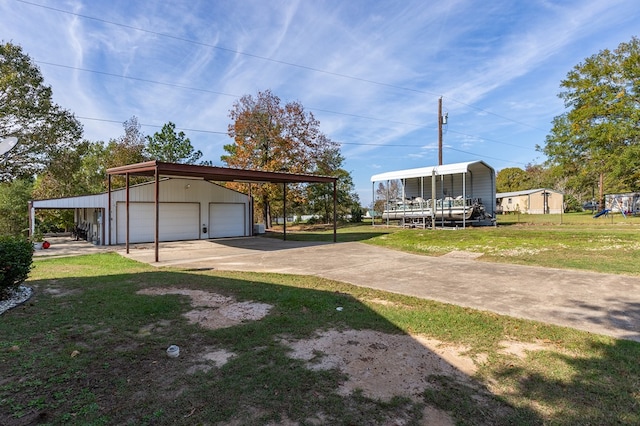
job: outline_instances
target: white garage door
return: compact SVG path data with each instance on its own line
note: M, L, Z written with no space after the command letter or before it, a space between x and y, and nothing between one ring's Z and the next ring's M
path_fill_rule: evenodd
M200 235L199 203L160 203L159 210L159 241L173 241L198 239ZM155 241L155 203L130 203L129 207L130 211L129 239L130 243L151 242ZM122 244L126 242L126 203L120 202L117 206L117 244Z
M211 203L209 211L209 222L210 228L209 236L213 238L232 237L245 236L245 204L223 203Z

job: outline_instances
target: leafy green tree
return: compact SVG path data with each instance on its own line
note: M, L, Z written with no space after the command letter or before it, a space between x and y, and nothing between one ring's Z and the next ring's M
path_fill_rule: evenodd
M381 215L386 208L388 204L394 203L402 199L402 189L400 180L392 180L387 182L379 182L376 191L376 198L373 207L374 212Z
M317 162L317 167L314 171L314 174L329 176L337 178L336 187L336 203L337 207L336 216L341 220L345 220L347 216L352 213L354 206L359 207L359 199L358 195L354 190L354 185L350 173L343 168L344 157L341 154L339 148L335 147L325 149ZM307 196L310 213L314 214L318 214L323 221L328 222L332 221L334 208L333 203L333 184L314 184L307 186Z
M107 179L106 170L109 166L107 160L111 155L104 143L100 141L96 142L89 142L87 146L84 154L81 159L81 165L77 173L76 179L84 194L95 194L107 191Z
M528 164L525 168L525 170L530 187L529 189L544 188L550 188L562 191L562 189L556 185L556 182L553 178L551 174L551 169L539 164Z
M67 197L102 192L104 188L104 176L100 181L99 185L89 181L88 176L95 175L95 171L88 171L84 165L93 149L101 144L84 141L76 147L70 147L63 151L58 152L46 169L37 176L33 192L33 199L45 199ZM74 222L74 215L72 210L38 210L36 219L40 221L39 228L45 232L50 232L62 230L67 231L71 230Z
M72 114L52 101L52 89L44 84L44 80L39 69L33 63L30 57L23 52L21 47L10 43L0 43L0 138L13 136L18 138L18 144L2 160L2 167L0 171L0 181L10 181L15 178L32 176L44 170L52 158L60 152L77 145L80 141L82 134L82 127Z
M111 139L104 149L103 166L106 180L106 170L110 168L147 161L149 158L145 155L146 141L145 135L140 131L141 127L136 116L132 116L131 118L123 123L125 134L116 139ZM112 179L112 187L116 188L125 186L125 177L121 176L114 176ZM144 182L149 179L133 176L130 181L132 184Z
M512 192L530 189L534 189L531 186L531 181L530 177L525 170L517 167L509 167L511 168L506 168L499 171L496 176L496 192Z
M115 167L143 162L149 159L145 156L146 140L145 136L141 131L141 127L136 116L132 116L131 118L123 123L125 134L116 139L111 139L106 147L107 158L105 158L105 164L106 168L110 168Z
M165 162L189 164L195 164L202 156L202 151L195 151L190 141L182 131L175 133L175 123L169 122L163 126L161 131L156 133L152 136L147 136L146 156L150 158Z
M33 181L29 178L22 178L9 182L0 182L0 235L21 235L29 226L29 220L28 203L32 198Z
M322 155L328 149L336 148L337 144L329 139L320 132L318 120L298 102L290 102L283 105L278 97L268 90L258 93L256 97L245 95L233 105L230 115L232 122L227 130L234 143L223 146L226 154L220 157L229 167L254 170L296 173L312 173L318 170ZM263 184L251 189L256 201L256 208L259 209L267 227L271 227L272 205L278 210L282 191L282 185ZM305 201L304 185L290 185L287 192L291 205L299 205ZM247 184L229 184L242 192L247 190Z
M86 140L74 147L69 147L56 153L45 170L37 176L34 191L34 198L39 199L57 198L81 195L85 195L90 192L87 183L83 180L82 172L83 162L91 147L91 143L87 141Z
M599 198L601 202L605 191L636 190L640 188L640 158L637 154L640 141L640 40L634 36L629 43L622 43L613 51L603 50L575 66L561 83L563 90L559 95L564 101L568 111L554 119L551 133L547 136L543 150L547 156L549 165L562 167L565 176L570 177L575 185L582 185L581 192L588 193L596 181L599 188Z

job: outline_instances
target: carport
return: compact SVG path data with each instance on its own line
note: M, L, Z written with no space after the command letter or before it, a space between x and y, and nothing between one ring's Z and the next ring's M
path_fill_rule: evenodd
M155 160L146 162L111 168L107 170L108 180L108 204L109 208L106 214L109 219L112 217L111 206L112 176L124 176L126 196L125 206L126 212L126 234L125 238L126 252L129 253L130 203L129 193L131 176L145 176L154 178L154 205L155 235L154 239L155 255L155 262L159 262L159 213L160 209L159 190L161 177L179 177L221 182L262 183L283 184L283 212L285 218L283 232L283 237L286 241L286 207L287 183L333 183L333 203L334 207L333 228L333 241L336 242L337 226L337 178L325 176L238 169L210 166L170 163ZM111 244L111 235L109 234L109 244Z

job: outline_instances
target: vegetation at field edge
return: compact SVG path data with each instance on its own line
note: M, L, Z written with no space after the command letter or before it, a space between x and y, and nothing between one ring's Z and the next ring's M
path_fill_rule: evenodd
M178 424L221 423L263 424L289 422L304 424L386 424L393 421L419 425L426 405L447 411L458 424L640 424L638 385L640 344L454 306L347 285L315 277L269 274L155 269L108 253L70 258L38 260L29 283L37 293L28 303L3 315L0 324L0 424L42 423L53 424ZM477 362L477 372L463 382L433 372L423 392L414 398L375 399L357 391L343 396L338 390L347 378L341 370L312 370L302 361L293 359L283 339L306 339L326 329L374 330L392 335L425 336L450 347L458 347ZM274 306L265 318L211 331L188 321L183 315L192 309L189 298L179 294L152 296L137 293L144 288L170 288L201 290L241 301L254 301ZM220 367L202 357L212 351L226 351L234 355ZM517 356L504 350L506 342L538 346ZM164 352L170 343L181 346L181 357L172 360Z

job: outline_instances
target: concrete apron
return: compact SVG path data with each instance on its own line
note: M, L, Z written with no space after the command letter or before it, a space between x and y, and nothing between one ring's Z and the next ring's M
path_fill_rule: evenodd
M296 242L257 237L230 239L186 241L160 244L159 262L155 262L154 244L132 245L127 256L123 246L116 246L121 255L159 267L168 266L189 269L212 269L313 275L361 286L433 300L528 319L565 326L618 338L640 341L640 277L627 276L483 262L466 256L431 257L406 253L356 242L339 243Z

